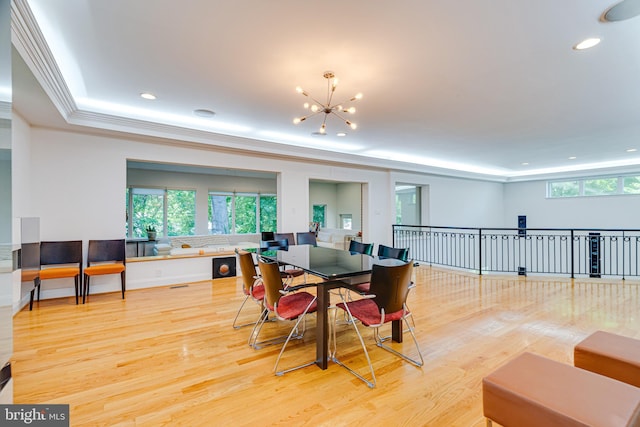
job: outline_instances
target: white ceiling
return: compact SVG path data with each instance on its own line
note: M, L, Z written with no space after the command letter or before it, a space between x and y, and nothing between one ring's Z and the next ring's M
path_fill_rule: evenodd
M418 171L501 180L538 179L559 172L601 174L616 171L640 171L640 17L613 23L599 19L616 0L412 0L391 2L363 0L313 2L286 0L263 1L159 0L14 0L14 44L64 119L69 124L174 138L199 143ZM324 102L326 90L325 70L333 70L340 81L335 97L344 100L361 91L365 97L353 105L359 110L352 118L359 126L355 132L330 116L327 136L312 136L322 123L319 116L294 126L291 119L304 113L302 96L294 91L298 85ZM601 44L587 51L574 51L571 46L588 37L601 37ZM35 112L37 105L21 103L16 92L16 108L33 111L34 122L51 120ZM214 119L196 118L193 109L213 109ZM152 92L158 97L154 102L140 99L140 92ZM36 54L28 43L36 44L44 53ZM338 131L348 131L346 138L334 136Z

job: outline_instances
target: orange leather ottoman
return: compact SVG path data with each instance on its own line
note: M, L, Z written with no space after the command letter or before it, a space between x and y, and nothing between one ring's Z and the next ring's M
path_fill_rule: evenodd
M489 427L493 421L505 427L538 427L545 426L581 427L592 426L607 427L640 426L640 389L621 382L531 353L523 353L484 378L482 383L483 401L483 410Z
M622 381L640 388L640 340L635 339L602 331L597 331L576 345L574 349L574 366Z

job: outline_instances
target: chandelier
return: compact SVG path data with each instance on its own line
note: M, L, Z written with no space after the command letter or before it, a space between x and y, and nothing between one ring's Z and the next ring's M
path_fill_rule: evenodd
M362 98L362 93L358 93L347 101L333 104L333 96L337 86L338 80L332 71L326 71L323 75L327 82L327 94L325 103L320 102L311 96L299 86L295 90L304 96L309 98L313 101L312 103L306 102L303 104L304 108L310 110L310 113L304 116L294 118L293 123L298 124L303 121L318 114L324 113L323 121L317 134L326 135L326 122L329 115L333 114L346 123L351 129L356 130L357 124L343 117L342 113L354 114L356 110L355 107L344 108L342 104L348 102L352 102Z

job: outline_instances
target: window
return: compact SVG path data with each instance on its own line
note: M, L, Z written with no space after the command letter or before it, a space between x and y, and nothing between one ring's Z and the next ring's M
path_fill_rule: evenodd
M632 175L628 176L620 176L614 177L610 176L594 177L562 181L552 181L547 183L547 197L554 198L574 197L583 196L600 196L630 194L640 194L640 176Z
M260 225L260 231L277 231L277 199L275 195L261 195L259 199Z
M195 191L191 190L166 190L167 209L166 222L167 235L172 236L195 235Z
M216 194L209 193L209 234L229 234L232 226L232 195Z
M617 194L617 186L618 178L600 178L598 179L590 179L584 180L584 195L587 196L598 195Z
M312 214L313 215L312 222L318 223L320 228L322 228L326 227L326 211L327 207L324 203L323 205L313 205L312 208L313 211Z
M351 230L352 228L352 214L340 214L341 227L342 229Z
M257 232L257 196L240 195L236 195L235 200L235 225L233 229L235 234L248 234Z
M193 235L195 231L195 190L187 190L157 189L143 188L129 188L127 192L128 203L127 214L127 237L132 238L143 238L147 236L146 227L155 227L158 237L182 235Z
M623 178L623 193L628 194L640 194L640 176L629 176Z
M155 227L158 237L162 236L164 232L163 226L164 222L164 190L158 189L132 188L130 192L129 208L130 232L127 237L134 238L142 238L147 236L146 231L147 227Z
M579 181L575 180L573 181L553 182L549 183L549 197L574 197L580 195L580 188Z
M276 231L277 225L277 199L275 195L261 195L250 193L237 193L209 192L209 234L251 234L263 231Z

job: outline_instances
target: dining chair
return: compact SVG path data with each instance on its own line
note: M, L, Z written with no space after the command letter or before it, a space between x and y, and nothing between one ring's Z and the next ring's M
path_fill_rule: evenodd
M355 240L351 240L349 246L349 252L362 254L372 256L374 245L373 243L363 243ZM369 282L359 283L361 284L354 285L354 290L361 294L367 293L369 288ZM345 289L347 299L352 300L351 293L349 289ZM339 288L338 292L342 292L343 290Z
M126 244L124 239L116 239L112 240L89 240L87 258L87 266L84 270L84 278L83 305L86 299L89 294L90 278L94 276L116 274L120 274L122 298L124 299L125 295L126 281Z
M281 239L268 241L260 241L260 247L261 251L270 250L288 250L289 244L289 239L285 238ZM286 286L290 285L294 279L301 276L305 276L305 283L306 281L306 276L304 270L299 269L295 268L287 268L291 266L284 265L280 265L280 270L282 275L286 280Z
M356 240L351 240L349 245L349 249L347 249L351 252L363 254L371 256L373 252L374 244L372 243L363 243Z
M274 233L274 239L276 240L280 240L287 239L289 245L296 245L296 241L294 235L294 233Z
M380 244L378 247L378 256L380 257L393 258L401 260L406 262L408 259L409 248L399 248L391 247Z
M297 232L296 235L297 244L300 245L309 244L307 245L317 246L316 234L313 232Z
M267 250L288 250L288 245L289 247L288 240L286 239L283 239L279 240L269 240L261 241L260 244L260 250L264 251Z
M263 231L265 232L261 232L261 239L262 241L275 240L274 232L270 231Z
M274 365L274 371L278 376L314 364L316 359L285 370L278 371L278 365L287 345L291 339L302 339L306 329L306 315L317 311L317 297L301 289L316 285L310 284L285 288L283 283L278 264L258 256L259 269L261 273L265 290L264 309L259 321L255 326L250 337L250 344L253 348L258 349L265 345L281 343L284 338L284 343ZM269 314L273 314L275 319L283 321L295 321L288 335L258 342L258 337ZM298 330L302 322L302 331Z
M359 331L356 318L363 326L373 328L374 339L377 346L384 349L418 367L423 366L424 362L414 331L414 327L407 321L411 314L406 305L406 300L409 290L413 266L412 261L405 264L394 266L373 265L370 284L370 297L347 302L344 298L335 306L347 313L351 325L355 331L362 347L367 360L371 378L366 378L337 358L336 327L337 322L334 321L333 336L332 342L333 348L331 357L334 362L343 367L372 388L376 386L376 380L373 366L363 338ZM413 340L418 356L417 360L385 344L391 337L380 337L379 328L383 325L393 321L403 321Z
M80 282L82 276L83 268L82 240L76 240L72 241L42 241L40 244L40 280L67 278L74 278L75 299L77 305L79 302L79 296L82 292L82 288ZM40 298L40 285L38 288L38 301Z
M378 256L385 258L391 258L398 259L402 261L407 262L408 258L408 248L396 248L383 245L379 245L378 250ZM361 283L354 286L354 289L361 294L365 294L365 295L369 293L370 285L369 281L364 283Z
M238 310L233 322L233 328L236 329L255 324L258 320L240 325L237 325L237 320L246 302L251 299L260 306L260 314L263 311L264 289L261 276L257 272L252 253L240 250L235 250L238 257L241 271L243 286L243 292L245 297Z

